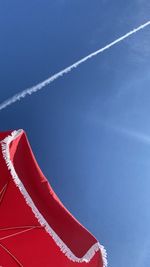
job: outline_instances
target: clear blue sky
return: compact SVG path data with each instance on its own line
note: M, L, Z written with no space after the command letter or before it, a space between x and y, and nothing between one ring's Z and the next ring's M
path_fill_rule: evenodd
M126 40L82 65L77 69L56 81L41 91L20 101L0 112L0 131L23 128L26 132L34 153L43 172L66 207L75 215L78 220L88 228L107 249L109 265L111 267L142 267L149 266L150 254L150 114L150 26ZM0 102L28 87L40 82L51 75L110 42L150 19L149 15L150 5L149 0L119 0L115 1L105 0L57 0L53 1L43 0L31 1L16 0L10 1L6 0L0 2L0 85Z

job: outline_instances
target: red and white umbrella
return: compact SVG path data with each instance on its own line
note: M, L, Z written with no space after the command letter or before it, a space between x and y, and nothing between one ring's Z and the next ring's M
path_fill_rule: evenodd
M84 267L103 267L107 265L106 257L106 253L104 249L92 234L77 221L63 205L54 192L41 170L35 158L25 132L22 129L17 131L0 132L0 222L0 267L75 267L79 266Z

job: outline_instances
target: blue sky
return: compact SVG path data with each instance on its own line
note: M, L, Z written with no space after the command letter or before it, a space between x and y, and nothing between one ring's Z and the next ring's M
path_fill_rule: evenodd
M34 153L43 172L66 207L75 215L78 220L88 228L107 249L109 265L111 267L143 267L148 266L150 258L150 214L149 210L150 200L150 107L149 103L150 95L150 68L150 26L96 57L88 61L77 69L56 81L44 89L20 101L0 112L0 131L23 128L26 132ZM149 14L150 4L147 0L119 1L100 0L86 1L56 0L52 2L47 0L27 1L18 0L10 1L6 0L0 3L0 31L1 35L0 50L0 79L1 83L0 98L1 102L24 89L33 85L64 68L90 53L104 46L122 35L150 19Z

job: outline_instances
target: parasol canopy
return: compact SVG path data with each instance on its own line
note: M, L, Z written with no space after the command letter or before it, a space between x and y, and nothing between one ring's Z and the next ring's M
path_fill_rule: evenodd
M64 206L54 192L40 168L36 160L26 134L22 129L15 131L0 132L0 267L46 267L103 267L107 266L106 253L103 247L90 232L81 225Z

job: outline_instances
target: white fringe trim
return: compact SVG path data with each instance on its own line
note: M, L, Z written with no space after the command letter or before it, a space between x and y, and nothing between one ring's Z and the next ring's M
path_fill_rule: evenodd
M43 226L45 229L53 239L60 249L71 261L80 263L84 262L88 263L93 257L98 250L100 250L102 255L103 261L103 267L107 267L107 255L106 251L102 245L98 242L93 245L82 258L80 258L76 257L73 253L60 238L54 231L47 222L43 216L39 211L35 205L33 201L19 178L11 161L10 156L9 146L11 142L19 136L23 131L22 129L17 130L19 131L14 131L0 142L1 143L3 156L10 172L13 180L17 187L18 187L26 202L31 209L41 226Z

